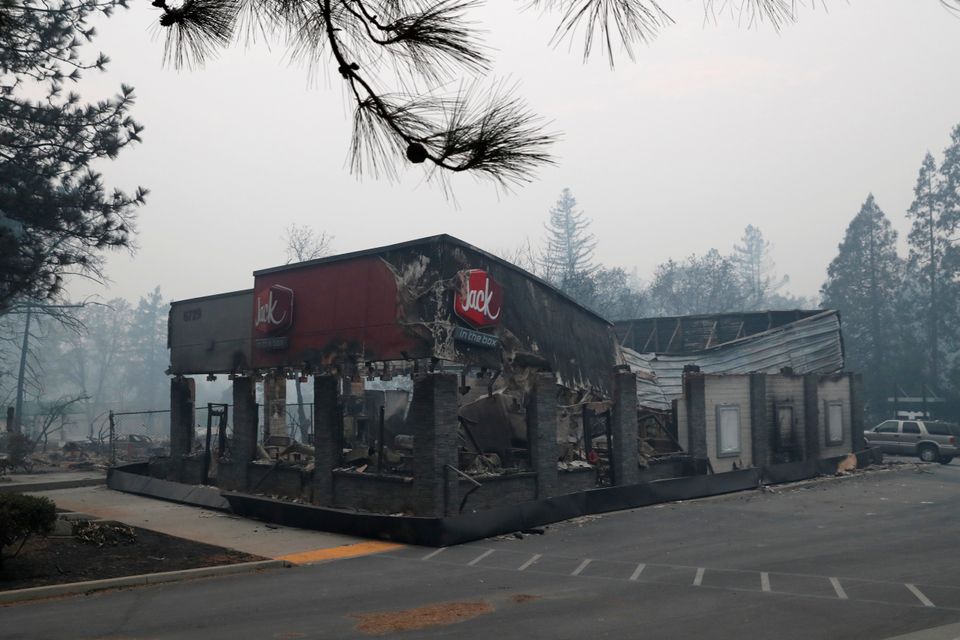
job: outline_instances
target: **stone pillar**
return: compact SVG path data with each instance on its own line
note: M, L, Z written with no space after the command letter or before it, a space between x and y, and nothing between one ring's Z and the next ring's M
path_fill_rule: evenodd
M687 422L688 440L687 453L696 460L708 460L708 454L706 432L706 410L705 379L702 374L694 372L684 374L683 380Z
M541 499L560 494L557 463L559 456L559 447L557 441L557 387L554 373L538 373L527 409L527 438L532 470L536 473L537 498Z
M173 465L175 481L182 481L182 458L190 454L193 442L195 418L194 403L195 382L191 379L179 376L171 379L170 394L170 454Z
M819 460L822 441L820 427L820 413L818 387L819 379L819 374L808 374L803 377L804 401L804 424L805 460Z
M282 446L289 443L289 436L286 418L286 378L281 374L273 374L265 376L263 385L264 395L265 417L266 424L264 443Z
M852 452L863 451L866 447L863 433L864 431L864 407L863 382L862 375L858 373L848 373L849 387L849 397L851 417L851 422L850 427Z
M338 377L330 375L314 376L314 428L315 466L313 476L313 502L322 506L332 506L334 502L334 486L333 469L340 463L342 433L340 409L338 399Z
M770 448L772 429L767 410L766 391L767 375L762 373L752 373L750 377L750 418L752 442L752 454L753 466L760 467L770 464Z
M256 401L256 384L253 378L247 377L238 377L233 380L233 439L231 453L231 460L234 471L234 481L236 489L240 491L248 491L248 464L256 457L259 422L259 413Z
M636 375L629 371L619 371L614 374L614 383L613 406L611 418L611 430L613 449L610 456L611 467L616 485L630 485L639 483L638 444L639 430L637 406L637 386Z
M459 483L457 474L446 467L458 467L458 378L455 374L430 373L415 379L412 399L408 415L408 422L412 427L414 435L413 467L414 471L414 503L415 515L436 517L457 513L459 506Z

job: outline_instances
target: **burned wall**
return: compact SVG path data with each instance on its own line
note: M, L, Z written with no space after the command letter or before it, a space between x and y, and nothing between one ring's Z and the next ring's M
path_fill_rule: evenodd
M807 456L805 437L806 414L805 409L804 380L802 376L780 375L772 375L767 378L766 388L767 396L767 423L772 426L771 441L771 455L774 463L804 460Z
M582 307L540 279L500 259L449 236L436 237L255 273L254 303L246 316L254 321L253 365L258 368L285 366L326 366L347 360L355 362L432 358L503 371L520 386L538 370L553 370L561 386L609 394L611 370L617 360L611 323ZM454 297L465 288L465 272L481 270L496 290L499 306L490 307L490 290L482 292L477 307L491 314L488 326L473 325L454 312ZM292 292L292 321L284 327L279 297L284 290ZM276 320L277 336L259 335L256 326L271 328L268 320ZM278 300L270 297L271 289L278 287Z
M611 373L616 361L616 348L611 324L573 301L554 288L525 271L467 244L446 237L438 246L440 261L438 279L445 286L436 290L429 312L439 323L435 348L438 357L472 364L504 367L505 373L518 375L543 369L554 371L559 385L573 389L594 390L607 397L611 390ZM459 274L468 269L483 269L499 284L503 291L502 309L498 325L494 331L499 339L498 353L457 340L453 333L455 328L464 324L452 314L452 301Z
M380 476L372 473L368 474L339 470L334 472L333 506L377 513L398 513L411 514L415 513L415 498L412 478L397 476Z
M817 386L819 417L818 419L821 457L828 457L841 455L853 451L852 437L851 382L849 373L831 376L825 376L820 379ZM839 425L835 424L839 419Z
M399 301L402 297L399 281L389 267L378 255L348 255L255 273L254 295L243 317L253 329L252 359L254 368L301 367L305 364L320 370L347 362L361 364L365 361L398 360L429 357L432 353L430 341L409 328L400 312Z
M251 328L249 313L253 303L253 290L241 291L172 302L168 318L168 347L170 351L170 374L179 375L240 372L249 368L251 359Z
M705 376L706 411L705 411L707 452L716 473L752 466L752 442L750 384L750 376ZM736 422L736 433L724 441L729 450L721 452L721 422ZM735 442L736 450L732 451L728 448Z

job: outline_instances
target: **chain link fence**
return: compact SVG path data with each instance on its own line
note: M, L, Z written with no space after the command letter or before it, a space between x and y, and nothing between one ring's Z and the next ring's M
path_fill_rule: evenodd
M105 444L112 464L119 464L146 461L153 457L170 455L170 409L133 411L110 411L97 426L95 439ZM233 438L233 404L212 403L196 407L191 453L211 451L212 457L228 456ZM291 439L304 443L312 443L313 427L313 403L288 403L285 408L287 433ZM265 407L258 403L259 421L259 443L263 444L268 425Z
M108 430L107 439L111 465L115 464L145 461L152 457L169 455L170 449L169 435L170 431L170 409L160 410L117 412L111 411L108 416Z

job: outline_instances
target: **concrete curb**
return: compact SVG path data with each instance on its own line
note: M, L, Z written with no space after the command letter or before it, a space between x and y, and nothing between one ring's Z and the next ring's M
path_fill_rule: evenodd
M0 592L0 605L10 604L53 597L82 594L108 589L158 584L190 580L198 578L250 573L262 570L291 567L292 563L282 560L265 560L260 561L148 574L144 574L114 578L21 589Z
M31 493L63 489L67 489L101 485L106 484L106 477L101 478L94 478L44 482L24 483L8 482L0 483L0 493Z

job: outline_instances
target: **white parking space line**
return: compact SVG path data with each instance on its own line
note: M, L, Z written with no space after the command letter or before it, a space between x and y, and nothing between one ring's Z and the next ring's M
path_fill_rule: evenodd
M518 571L524 571L536 562L542 557L542 554L534 554L518 568Z
M468 566L474 566L482 560L495 552L493 549L489 549L477 557L472 560L468 563Z
M915 585L907 583L905 584L906 588L912 592L925 607L935 607L932 601L915 586Z
M693 586L701 586L705 572L705 568L698 568L693 582Z
M422 560L429 560L431 559L442 552L447 548L445 547L441 547L429 553L422 558Z
M638 579L645 568L647 564L640 563L629 578L630 581L634 581L638 580Z
M763 592L770 592L770 581L768 572L761 572L760 575L761 584L761 588Z
M843 599L848 599L847 595L839 581L836 577L830 577L829 579L835 591L838 598Z
M570 575L572 576L576 576L580 574L592 561L592 559L584 559L580 564Z

